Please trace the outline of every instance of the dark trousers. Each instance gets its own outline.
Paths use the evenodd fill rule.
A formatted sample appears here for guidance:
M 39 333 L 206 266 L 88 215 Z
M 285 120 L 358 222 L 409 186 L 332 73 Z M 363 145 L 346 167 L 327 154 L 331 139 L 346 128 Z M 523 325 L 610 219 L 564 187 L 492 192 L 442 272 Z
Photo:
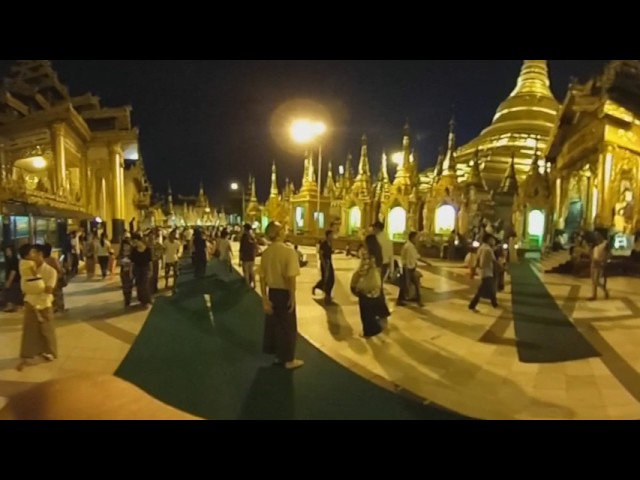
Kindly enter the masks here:
M 138 300 L 141 304 L 146 305 L 152 303 L 150 287 L 150 268 L 146 266 L 141 268 L 137 266 L 134 270 L 135 282 L 136 291 Z
M 469 305 L 469 309 L 475 309 L 480 301 L 480 298 L 484 298 L 489 299 L 493 307 L 497 307 L 496 286 L 496 280 L 492 277 L 486 277 L 481 280 L 481 283 L 476 294 Z
M 273 315 L 266 315 L 264 331 L 263 346 L 263 350 L 265 354 L 274 355 L 279 362 L 283 363 L 292 362 L 295 358 L 295 351 L 297 336 L 297 319 L 296 312 L 289 312 L 289 304 L 290 295 L 288 290 L 273 289 L 269 289 L 268 294 L 269 299 L 272 303 L 273 311 Z
M 419 303 L 421 302 L 420 289 L 420 283 L 418 278 L 416 274 L 416 268 L 410 269 L 405 266 L 403 269 L 402 279 L 401 279 L 399 295 L 398 302 L 401 302 L 413 300 L 408 298 L 409 285 L 413 285 L 416 291 L 416 295 L 415 300 Z
M 98 256 L 98 262 L 101 270 L 101 274 L 103 279 L 106 278 L 108 269 L 109 256 Z
M 195 278 L 201 278 L 205 276 L 206 275 L 206 271 L 207 263 L 206 258 L 201 258 L 195 257 L 193 258 L 194 274 Z
M 358 295 L 359 303 L 359 308 L 363 331 L 363 335 L 366 337 L 372 337 L 377 335 L 383 331 L 380 320 L 380 312 L 381 306 L 379 297 L 374 298 L 370 298 L 363 295 Z
M 326 294 L 327 298 L 332 296 L 332 291 L 334 287 L 335 283 L 335 276 L 333 267 L 330 263 L 328 267 L 321 263 L 321 273 L 322 277 L 317 283 L 314 287 L 314 289 L 322 290 Z
M 175 288 L 179 274 L 179 262 L 166 262 L 165 265 L 165 283 L 168 287 L 170 277 L 173 278 L 173 287 Z
M 71 253 L 71 273 L 72 275 L 76 275 L 78 274 L 79 264 L 79 255 L 76 253 Z
M 151 293 L 155 295 L 158 291 L 159 270 L 160 266 L 160 261 L 158 260 L 154 260 L 156 261 L 152 261 L 152 268 L 150 284 Z
M 134 279 L 132 270 L 130 266 L 125 267 L 121 267 L 120 275 L 122 292 L 123 292 L 125 306 L 127 307 L 131 304 L 132 298 L 132 293 L 134 285 Z

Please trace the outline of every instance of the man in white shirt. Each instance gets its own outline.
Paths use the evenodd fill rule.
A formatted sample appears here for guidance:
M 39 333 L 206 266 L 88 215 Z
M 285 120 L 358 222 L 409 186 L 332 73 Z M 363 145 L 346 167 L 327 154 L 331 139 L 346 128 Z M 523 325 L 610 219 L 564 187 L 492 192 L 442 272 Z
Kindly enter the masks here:
M 606 283 L 605 268 L 608 261 L 609 252 L 608 251 L 608 243 L 600 233 L 595 233 L 595 245 L 592 251 L 591 258 L 591 277 L 593 290 L 592 295 L 589 299 L 591 302 L 597 300 L 597 295 L 598 287 L 602 288 L 606 299 L 609 299 L 609 293 L 606 287 Z
M 382 260 L 381 273 L 383 284 L 388 274 L 392 273 L 394 253 L 393 248 L 393 243 L 384 230 L 384 226 L 385 225 L 378 221 L 372 225 L 372 230 L 382 250 Z
M 218 254 L 218 260 L 224 264 L 228 269 L 230 271 L 232 271 L 232 259 L 233 255 L 231 243 L 228 239 L 229 234 L 226 228 L 222 230 L 220 237 L 217 241 L 216 245 L 216 249 Z
M 169 238 L 163 243 L 164 249 L 165 283 L 165 289 L 169 289 L 169 277 L 173 278 L 173 284 L 172 288 L 175 292 L 177 280 L 179 273 L 179 262 L 182 255 L 183 246 L 177 237 L 177 232 L 174 228 L 169 234 Z
M 419 254 L 416 247 L 416 244 L 418 236 L 417 232 L 411 232 L 408 240 L 403 247 L 401 254 L 401 259 L 403 270 L 402 279 L 401 279 L 399 296 L 397 301 L 397 305 L 402 306 L 408 301 L 409 287 L 411 285 L 416 289 L 416 300 L 419 306 L 424 306 L 421 300 L 420 291 L 421 288 L 417 270 L 419 258 Z
M 498 264 L 493 250 L 495 246 L 495 239 L 493 235 L 485 232 L 482 245 L 478 248 L 477 255 L 477 266 L 481 279 L 481 283 L 476 294 L 471 301 L 469 305 L 470 310 L 477 312 L 477 308 L 480 298 L 488 298 L 494 308 L 498 308 L 496 288 L 496 284 L 494 276 L 494 272 Z
M 263 307 L 266 315 L 264 334 L 264 353 L 275 356 L 276 363 L 282 365 L 287 369 L 292 370 L 303 366 L 304 362 L 295 358 L 295 351 L 297 335 L 296 298 L 296 280 L 300 273 L 298 256 L 294 249 L 284 243 L 286 232 L 283 226 L 277 222 L 271 222 L 267 227 L 265 234 L 271 243 L 262 254 L 259 270 L 260 288 L 263 301 Z
M 37 275 L 41 278 L 43 282 L 35 282 L 21 281 L 21 287 L 25 295 L 23 331 L 20 356 L 23 360 L 17 370 L 22 370 L 28 361 L 39 356 L 48 361 L 53 361 L 57 356 L 57 341 L 53 324 L 54 317 L 53 310 L 53 293 L 57 280 L 57 274 L 56 270 L 44 262 L 44 246 L 36 245 L 31 248 L 28 259 L 35 262 Z

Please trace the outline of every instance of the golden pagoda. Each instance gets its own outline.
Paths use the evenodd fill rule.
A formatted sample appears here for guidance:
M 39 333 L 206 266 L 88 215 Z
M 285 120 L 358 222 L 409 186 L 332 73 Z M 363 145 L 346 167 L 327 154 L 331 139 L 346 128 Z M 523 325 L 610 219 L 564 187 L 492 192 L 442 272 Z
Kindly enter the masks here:
M 151 191 L 138 146 L 138 130 L 131 123 L 131 105 L 109 108 L 101 105 L 100 98 L 90 93 L 74 97 L 47 60 L 19 60 L 12 67 L 0 87 L 0 203 L 2 222 L 2 240 L 5 244 L 48 241 L 55 248 L 63 246 L 67 230 L 102 228 L 115 241 L 119 241 L 125 229 L 125 222 L 132 218 L 152 218 Z
M 558 118 L 560 107 L 550 89 L 547 60 L 525 60 L 515 87 L 507 99 L 500 104 L 490 126 L 485 129 L 478 137 L 458 149 L 456 155 L 458 175 L 462 181 L 469 175 L 469 166 L 478 152 L 484 160 L 480 166 L 483 179 L 489 190 L 498 191 L 513 157 L 515 157 L 515 170 L 519 181 L 524 180 L 530 170 L 537 141 L 539 151 L 546 151 Z

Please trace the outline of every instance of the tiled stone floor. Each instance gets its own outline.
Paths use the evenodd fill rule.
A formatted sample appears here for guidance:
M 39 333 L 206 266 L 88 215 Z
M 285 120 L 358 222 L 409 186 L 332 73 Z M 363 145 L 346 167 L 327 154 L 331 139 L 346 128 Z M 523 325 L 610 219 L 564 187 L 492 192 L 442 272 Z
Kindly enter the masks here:
M 20 313 L 0 313 L 0 406 L 6 401 L 2 399 L 27 388 L 36 383 L 77 374 L 112 374 L 125 356 L 145 321 L 148 312 L 134 308 L 124 311 L 118 277 L 108 277 L 106 281 L 97 280 L 87 281 L 85 275 L 81 275 L 66 288 L 65 299 L 68 312 L 56 316 L 56 329 L 58 341 L 59 358 L 53 362 L 29 366 L 22 371 L 17 371 L 22 319 Z
M 380 336 L 369 340 L 359 338 L 361 327 L 356 299 L 348 292 L 349 279 L 358 261 L 337 254 L 335 258 L 336 278 L 335 298 L 337 306 L 326 308 L 309 294 L 319 275 L 314 264 L 304 270 L 299 282 L 298 311 L 300 333 L 316 346 L 348 368 L 389 388 L 405 390 L 422 399 L 472 417 L 487 419 L 640 419 L 640 301 L 640 279 L 616 278 L 608 280 L 612 298 L 594 303 L 585 301 L 591 294 L 589 280 L 539 273 L 549 292 L 580 331 L 602 356 L 578 361 L 549 364 L 525 364 L 519 363 L 511 311 L 510 285 L 499 295 L 500 309 L 494 310 L 484 302 L 477 315 L 466 308 L 475 283 L 468 280 L 464 266 L 431 260 L 431 267 L 423 267 L 422 283 L 427 297 L 426 307 L 395 307 L 396 287 L 386 286 L 389 304 L 393 311 L 388 330 Z M 542 262 L 540 270 L 544 271 L 554 258 Z M 541 305 L 535 309 L 543 316 L 545 308 Z
M 388 330 L 376 339 L 364 340 L 359 337 L 361 330 L 357 302 L 348 291 L 349 279 L 358 261 L 337 254 L 335 261 L 337 279 L 335 296 L 338 306 L 326 308 L 309 294 L 312 286 L 317 280 L 318 273 L 314 265 L 304 269 L 299 281 L 298 312 L 300 333 L 313 344 L 347 368 L 380 385 L 476 418 L 495 419 L 640 419 L 640 279 L 615 278 L 608 281 L 613 298 L 593 303 L 584 300 L 591 295 L 589 281 L 556 275 L 539 274 L 557 303 L 591 344 L 601 353 L 602 357 L 554 364 L 522 364 L 518 359 L 511 307 L 510 286 L 499 296 L 500 310 L 481 303 L 479 315 L 468 311 L 467 304 L 475 283 L 468 280 L 464 267 L 436 261 L 422 268 L 426 308 L 394 307 L 397 288 L 387 285 L 389 303 L 393 311 Z M 143 325 L 147 312 L 138 310 L 124 311 L 117 278 L 102 282 L 79 279 L 68 287 L 66 296 L 69 312 L 56 319 L 60 356 L 57 361 L 29 367 L 20 373 L 16 369 L 21 331 L 21 315 L 0 313 L 0 406 L 5 398 L 38 382 L 80 373 L 112 374 L 118 366 Z M 540 272 L 557 259 L 551 258 L 542 262 Z M 542 304 L 535 310 L 545 315 Z

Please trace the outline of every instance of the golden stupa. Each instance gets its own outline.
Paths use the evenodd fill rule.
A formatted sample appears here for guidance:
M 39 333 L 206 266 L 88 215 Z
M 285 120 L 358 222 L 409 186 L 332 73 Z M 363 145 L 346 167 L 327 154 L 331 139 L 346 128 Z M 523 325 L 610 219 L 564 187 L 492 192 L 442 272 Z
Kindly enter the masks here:
M 466 179 L 475 154 L 479 152 L 482 176 L 489 190 L 499 190 L 502 181 L 509 168 L 513 156 L 515 155 L 515 168 L 518 180 L 522 181 L 528 173 L 537 148 L 538 154 L 545 152 L 558 117 L 560 106 L 550 90 L 547 60 L 525 60 L 515 88 L 508 98 L 500 104 L 490 126 L 483 131 L 478 137 L 458 149 L 456 155 L 458 176 L 460 180 Z

